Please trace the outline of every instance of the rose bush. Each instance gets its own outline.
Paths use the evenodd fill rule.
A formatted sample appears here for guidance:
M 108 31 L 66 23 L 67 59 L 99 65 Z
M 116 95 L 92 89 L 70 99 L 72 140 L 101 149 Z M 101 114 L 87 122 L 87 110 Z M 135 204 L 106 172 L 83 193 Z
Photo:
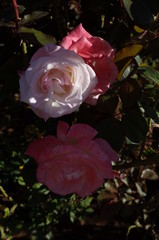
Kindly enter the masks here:
M 20 98 L 22 102 L 28 103 L 33 111 L 40 117 L 46 120 L 51 117 L 55 118 L 63 115 L 68 114 L 78 109 L 80 105 L 89 95 L 94 88 L 97 83 L 97 78 L 95 73 L 90 66 L 86 65 L 84 61 L 79 55 L 72 51 L 67 50 L 62 47 L 51 44 L 47 44 L 47 45 L 41 48 L 34 54 L 26 71 L 20 74 Z
M 116 78 L 118 73 L 116 65 L 113 63 L 114 53 L 114 49 L 110 46 L 108 42 L 101 38 L 92 36 L 92 35 L 87 32 L 82 26 L 82 24 L 80 24 L 65 37 L 64 38 L 60 44 L 62 46 L 67 49 L 71 50 L 79 54 L 89 66 L 91 66 L 95 72 L 98 78 L 98 83 L 92 92 L 86 100 L 86 102 L 92 105 L 95 105 L 99 96 L 107 91 L 110 86 L 110 84 L 114 82 Z
M 76 193 L 82 197 L 89 195 L 99 187 L 103 184 L 105 178 L 112 178 L 113 176 L 111 161 L 117 161 L 118 158 L 116 153 L 105 140 L 98 138 L 93 139 L 97 135 L 97 131 L 93 128 L 86 124 L 77 124 L 73 125 L 70 129 L 68 124 L 64 122 L 59 122 L 57 129 L 57 138 L 54 136 L 48 136 L 44 138 L 36 140 L 29 145 L 26 154 L 34 158 L 38 164 L 37 173 L 37 177 L 38 181 L 44 184 L 53 192 L 60 195 L 64 195 L 72 193 Z

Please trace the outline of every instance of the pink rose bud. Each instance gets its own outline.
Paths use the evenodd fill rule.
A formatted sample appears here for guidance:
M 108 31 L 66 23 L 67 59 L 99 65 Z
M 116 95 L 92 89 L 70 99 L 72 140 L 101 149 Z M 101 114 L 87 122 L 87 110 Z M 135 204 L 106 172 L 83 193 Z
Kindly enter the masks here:
M 77 53 L 84 59 L 85 63 L 92 67 L 96 74 L 98 79 L 98 83 L 93 90 L 89 96 L 86 100 L 86 102 L 92 105 L 95 105 L 99 96 L 104 93 L 109 89 L 110 85 L 110 84 L 114 82 L 116 78 L 118 73 L 117 68 L 114 62 L 113 63 L 114 53 L 114 49 L 110 46 L 108 42 L 101 38 L 92 36 L 92 35 L 87 32 L 82 26 L 82 24 L 78 26 L 67 35 L 62 41 L 60 45 L 67 49 L 71 50 Z
M 97 131 L 93 128 L 86 124 L 76 124 L 69 128 L 68 124 L 64 122 L 59 122 L 57 129 L 57 137 L 53 136 L 49 136 L 35 141 L 30 144 L 26 152 L 26 154 L 34 158 L 38 164 L 37 173 L 37 177 L 38 181 L 44 184 L 53 192 L 60 195 L 64 195 L 68 194 L 75 193 L 82 197 L 84 197 L 91 194 L 101 186 L 104 182 L 104 178 L 113 178 L 113 173 L 112 168 L 111 161 L 117 161 L 118 157 L 116 153 L 104 139 L 94 138 L 97 134 Z

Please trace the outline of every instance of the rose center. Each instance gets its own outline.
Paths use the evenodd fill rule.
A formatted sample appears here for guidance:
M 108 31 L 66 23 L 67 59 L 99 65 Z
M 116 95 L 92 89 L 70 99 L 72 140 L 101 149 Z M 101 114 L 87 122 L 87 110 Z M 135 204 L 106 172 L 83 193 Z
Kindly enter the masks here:
M 40 87 L 43 91 L 47 92 L 51 92 L 53 94 L 65 94 L 69 93 L 69 92 L 73 85 L 73 80 L 72 73 L 66 69 L 65 71 L 61 71 L 56 69 L 53 69 L 48 72 L 47 72 L 41 77 L 40 82 Z

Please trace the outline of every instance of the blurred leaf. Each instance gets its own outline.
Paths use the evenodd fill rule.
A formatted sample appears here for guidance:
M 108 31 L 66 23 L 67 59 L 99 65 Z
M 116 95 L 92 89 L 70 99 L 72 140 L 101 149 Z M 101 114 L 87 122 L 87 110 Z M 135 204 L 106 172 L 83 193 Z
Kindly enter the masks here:
M 145 30 L 135 25 L 134 28 L 135 31 L 139 33 L 141 33 Z
M 49 232 L 45 235 L 45 239 L 48 240 L 54 239 L 53 238 L 53 234 L 51 230 L 50 232 Z
M 0 27 L 14 27 L 12 28 L 16 27 L 16 23 L 12 21 L 4 22 L 5 21 L 0 21 Z
M 105 189 L 110 192 L 113 193 L 117 193 L 117 189 L 114 184 L 113 182 L 109 181 L 107 181 L 104 185 Z
M 118 79 L 119 81 L 123 73 L 126 68 L 127 67 L 129 66 L 136 55 L 143 49 L 143 45 L 139 44 L 130 44 L 126 46 L 118 51 L 117 52 L 115 56 L 115 59 L 114 60 L 118 67 L 119 72 L 117 80 Z
M 89 207 L 93 199 L 93 197 L 88 197 L 90 196 L 86 197 L 84 200 L 83 199 L 80 203 L 83 208 L 85 208 Z
M 75 212 L 71 211 L 70 212 L 70 220 L 73 224 L 74 222 L 76 217 Z
M 153 23 L 155 18 L 154 17 L 154 12 L 151 8 L 150 4 L 148 3 L 144 0 L 130 1 L 132 0 L 122 0 L 122 1 L 127 12 L 129 16 L 135 23 L 143 28 L 149 28 Z M 156 2 L 156 9 L 158 6 L 157 1 L 155 0 Z
M 135 183 L 137 191 L 140 196 L 141 197 L 145 197 L 146 195 L 147 194 L 143 191 L 142 186 L 143 185 L 139 182 L 137 182 Z
M 50 190 L 42 186 L 41 187 L 40 189 L 39 187 L 39 193 L 41 193 L 45 195 L 49 195 L 47 194 L 51 191 Z
M 143 107 L 145 111 L 144 114 L 145 116 L 150 118 L 156 121 L 154 122 L 158 122 L 159 120 L 159 119 L 156 109 L 155 110 L 154 106 L 148 105 L 142 105 L 142 107 Z
M 146 55 L 152 56 L 158 58 L 159 56 L 159 51 L 156 51 L 156 49 L 159 49 L 159 38 L 157 37 L 153 39 L 149 45 L 148 43 L 148 47 L 147 45 L 146 49 L 144 49 L 144 56 L 148 56 Z
M 143 65 L 138 68 L 138 69 L 142 71 L 142 72 L 141 76 L 145 79 L 149 81 L 151 84 L 151 82 L 155 82 L 155 83 L 159 84 L 159 71 L 158 71 L 151 67 L 147 65 Z
M 119 101 L 118 96 L 111 96 L 105 95 L 101 95 L 98 100 L 97 105 L 97 109 L 102 112 L 107 114 L 112 115 L 114 114 L 117 107 Z
M 144 47 L 140 44 L 132 44 L 128 45 L 123 48 L 116 53 L 115 58 L 115 62 L 117 62 L 123 59 L 128 57 L 132 57 L 136 56 L 139 51 L 142 51 L 140 50 Z
M 126 136 L 133 142 L 135 143 L 139 143 L 144 140 L 148 131 L 148 127 L 147 123 L 145 119 L 142 115 L 139 109 L 133 109 L 135 110 L 131 110 L 123 115 L 122 120 L 122 124 L 125 131 Z
M 4 210 L 4 214 L 3 218 L 6 218 L 10 216 L 10 211 L 8 207 L 7 206 Z
M 22 176 L 19 176 L 18 181 L 19 185 L 24 186 L 26 185 L 24 180 Z
M 97 124 L 96 128 L 98 132 L 98 136 L 102 138 L 103 138 L 108 141 L 114 150 L 119 151 L 121 148 L 122 147 L 125 136 L 124 133 L 121 123 L 121 122 L 116 119 L 112 117 L 113 118 L 107 118 L 103 120 Z
M 126 68 L 123 73 L 121 79 L 122 80 L 128 77 L 131 71 L 131 65 L 130 65 L 127 67 Z
M 129 108 L 134 104 L 136 103 L 139 98 L 141 94 L 142 89 L 141 88 L 135 79 L 127 79 L 127 80 L 122 82 L 119 92 L 120 97 L 122 101 L 123 106 L 127 108 Z
M 142 179 L 153 180 L 158 180 L 159 178 L 159 177 L 155 171 L 151 169 L 144 169 L 142 172 L 141 177 Z
M 36 183 L 31 187 L 34 189 L 39 189 L 42 185 L 42 184 L 38 182 Z
M 21 27 L 18 32 L 19 32 L 19 33 L 22 37 L 23 38 L 28 41 L 34 44 L 40 43 L 42 45 L 46 45 L 47 43 L 54 44 L 56 43 L 56 41 L 54 37 L 50 35 L 42 33 L 42 32 L 33 28 Z
M 94 209 L 90 207 L 88 209 L 87 207 L 85 211 L 87 212 L 85 213 L 93 213 L 94 211 Z
M 19 14 L 23 13 L 24 12 L 26 8 L 22 5 L 18 5 L 18 10 Z
M 30 14 L 28 14 L 24 15 L 23 19 L 20 21 L 20 25 L 24 25 L 29 23 L 33 21 L 44 17 L 48 15 L 49 13 L 48 12 L 40 11 L 34 11 Z
M 0 23 L 1 21 L 4 22 L 8 22 L 14 19 L 15 17 L 15 13 L 13 7 L 9 7 L 5 9 L 4 9 L 2 13 L 0 13 Z M 25 9 L 25 7 L 21 5 L 18 5 L 18 10 L 19 14 L 23 13 Z

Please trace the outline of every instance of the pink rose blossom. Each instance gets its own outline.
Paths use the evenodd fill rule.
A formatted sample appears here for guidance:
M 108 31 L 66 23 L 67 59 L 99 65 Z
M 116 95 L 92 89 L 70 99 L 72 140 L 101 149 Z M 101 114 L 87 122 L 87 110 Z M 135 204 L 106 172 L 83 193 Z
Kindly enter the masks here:
M 83 101 L 89 96 L 91 92 L 94 88 L 97 83 L 97 78 L 95 73 L 91 67 L 87 65 L 81 57 L 73 51 L 67 50 L 62 47 L 51 44 L 47 44 L 47 45 L 39 49 L 33 56 L 30 62 L 30 65 L 26 71 L 20 74 L 20 100 L 30 105 L 31 109 L 40 117 L 46 120 L 51 117 L 56 118 L 66 114 L 72 113 L 73 111 L 77 110 Z
M 78 26 L 67 35 L 62 41 L 60 45 L 67 49 L 71 50 L 79 54 L 89 66 L 91 66 L 95 72 L 98 78 L 98 83 L 94 89 L 86 100 L 86 102 L 92 105 L 95 105 L 99 96 L 107 91 L 110 86 L 110 84 L 114 82 L 117 76 L 118 71 L 116 66 L 113 62 L 114 54 L 114 49 L 110 46 L 108 42 L 103 39 L 98 37 L 94 37 L 85 30 L 82 26 L 82 24 Z
M 57 137 L 53 136 L 49 136 L 35 141 L 30 144 L 26 152 L 26 154 L 34 158 L 38 165 L 37 173 L 37 177 L 38 181 L 44 184 L 53 192 L 60 195 L 64 195 L 68 194 L 75 193 L 82 197 L 89 195 L 103 184 L 105 178 L 113 178 L 113 175 L 111 161 L 117 161 L 118 157 L 116 153 L 105 140 L 98 138 L 93 139 L 97 135 L 97 131 L 93 128 L 86 124 L 76 124 L 69 128 L 68 124 L 64 122 L 59 122 L 57 129 Z

